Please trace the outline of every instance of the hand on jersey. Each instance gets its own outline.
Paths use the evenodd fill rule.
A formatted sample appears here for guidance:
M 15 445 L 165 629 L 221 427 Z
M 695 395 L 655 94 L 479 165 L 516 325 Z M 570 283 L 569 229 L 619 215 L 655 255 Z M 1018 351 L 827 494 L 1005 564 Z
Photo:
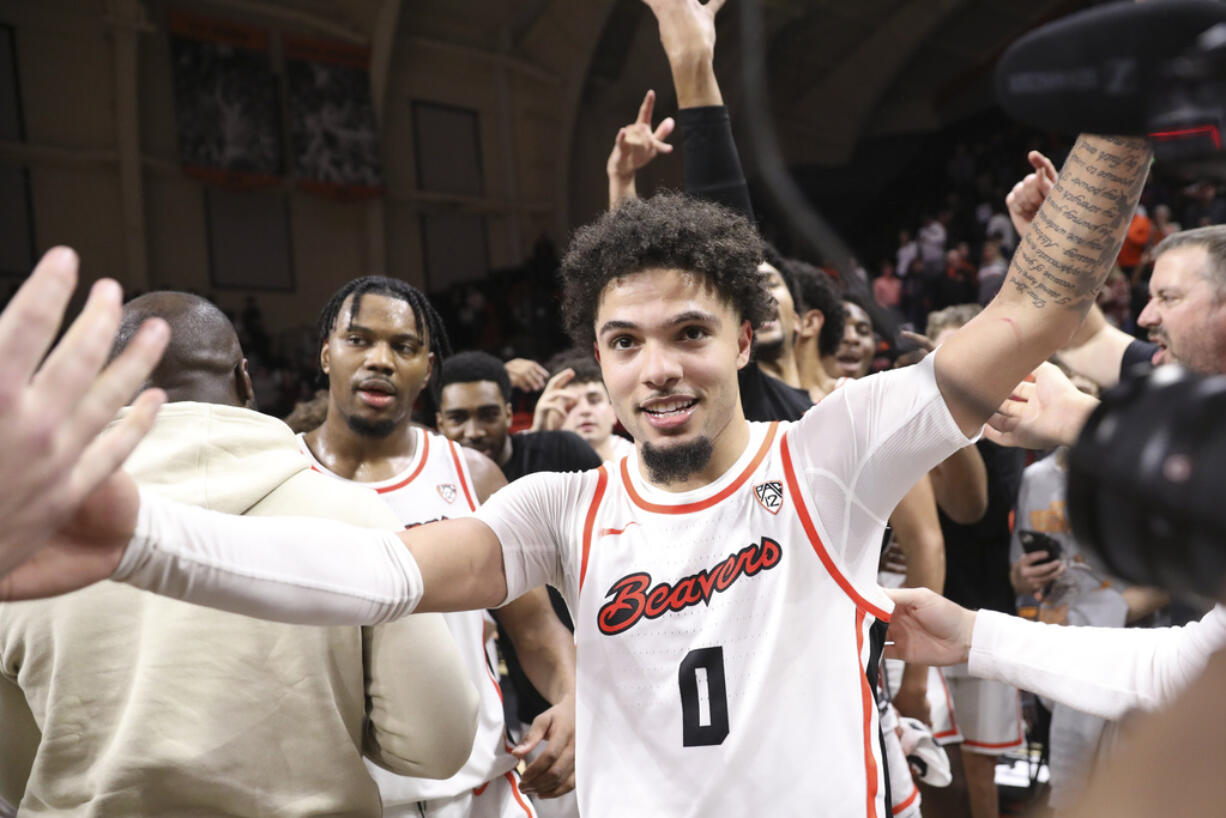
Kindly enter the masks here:
M 136 333 L 122 355 L 105 365 L 121 318 L 122 289 L 111 279 L 95 283 L 83 309 L 56 347 L 50 351 L 77 281 L 78 258 L 69 248 L 54 248 L 46 254 L 0 316 L 0 492 L 0 578 L 0 601 L 59 593 L 101 578 L 94 570 L 78 577 L 61 559 L 85 548 L 82 558 L 92 555 L 97 533 L 107 543 L 121 538 L 119 554 L 135 526 L 136 487 L 118 468 L 151 427 L 165 394 L 155 390 L 141 395 L 124 419 L 107 429 L 119 409 L 134 397 L 157 363 L 170 335 L 164 321 L 150 321 Z
M 1057 170 L 1051 160 L 1038 151 L 1032 151 L 1026 156 L 1034 171 L 1018 182 L 1006 197 L 1006 205 L 1012 222 L 1019 238 L 1025 234 L 1041 206 L 1053 188 L 1058 176 Z
M 563 390 L 575 376 L 574 370 L 568 368 L 560 371 L 550 379 L 536 405 L 531 430 L 535 431 L 560 429 L 569 413 L 577 401 Z
M 512 750 L 512 754 L 522 760 L 527 759 L 541 742 L 545 741 L 546 745 L 536 758 L 529 763 L 522 775 L 520 785 L 521 790 L 541 798 L 554 798 L 564 795 L 575 788 L 575 705 L 573 696 L 568 696 L 536 718 L 520 743 Z
M 1019 384 L 988 421 L 983 433 L 987 439 L 999 445 L 1042 450 L 1075 443 L 1080 430 L 1097 404 L 1097 400 L 1078 390 L 1055 364 L 1045 362 L 1026 380 Z
M 911 663 L 944 666 L 967 662 L 975 618 L 974 613 L 963 608 L 926 588 L 884 590 L 896 604 L 887 631 L 886 641 L 894 643 L 885 647 L 885 656 Z
M 607 172 L 610 177 L 628 181 L 632 181 L 636 172 L 649 163 L 658 155 L 671 153 L 674 147 L 666 142 L 676 126 L 672 117 L 667 117 L 653 130 L 651 125 L 656 97 L 654 90 L 648 90 L 643 100 L 636 121 L 619 129 L 614 146 L 607 160 Z

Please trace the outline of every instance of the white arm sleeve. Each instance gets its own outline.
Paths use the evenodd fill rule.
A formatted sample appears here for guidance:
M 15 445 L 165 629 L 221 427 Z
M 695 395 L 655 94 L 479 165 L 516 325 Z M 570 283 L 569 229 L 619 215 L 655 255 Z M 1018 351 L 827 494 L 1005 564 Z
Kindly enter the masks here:
M 583 473 L 538 473 L 524 476 L 498 492 L 474 512 L 474 516 L 490 527 L 501 543 L 508 594 L 504 604 L 543 584 L 550 584 L 561 590 L 572 610 L 577 598 L 579 564 L 578 551 L 583 517 L 591 501 L 597 472 Z
M 362 528 L 319 518 L 279 517 L 240 517 L 181 504 L 142 490 L 137 528 L 112 579 L 165 596 L 226 611 L 293 624 L 324 625 L 369 625 L 389 621 L 411 613 L 421 598 L 424 583 L 415 560 L 394 532 Z
M 1179 628 L 1131 629 L 1057 626 L 1034 622 L 982 609 L 976 616 L 969 659 L 969 672 L 976 677 L 997 680 L 1045 696 L 1074 708 L 1106 719 L 1117 719 L 1132 708 L 1154 709 L 1168 702 L 1198 676 L 1213 653 L 1226 645 L 1226 609 L 1217 606 L 1199 621 Z

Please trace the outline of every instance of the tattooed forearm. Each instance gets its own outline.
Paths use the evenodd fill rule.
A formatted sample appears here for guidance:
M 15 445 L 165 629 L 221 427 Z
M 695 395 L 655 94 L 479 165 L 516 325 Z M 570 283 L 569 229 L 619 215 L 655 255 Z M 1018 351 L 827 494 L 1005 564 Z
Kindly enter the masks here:
M 1038 310 L 1054 305 L 1082 311 L 1088 309 L 1118 253 L 1144 183 L 1149 161 L 1149 148 L 1145 140 L 1117 137 L 1082 136 L 1074 147 L 1052 191 L 1024 237 L 1007 276 L 1008 288 Z

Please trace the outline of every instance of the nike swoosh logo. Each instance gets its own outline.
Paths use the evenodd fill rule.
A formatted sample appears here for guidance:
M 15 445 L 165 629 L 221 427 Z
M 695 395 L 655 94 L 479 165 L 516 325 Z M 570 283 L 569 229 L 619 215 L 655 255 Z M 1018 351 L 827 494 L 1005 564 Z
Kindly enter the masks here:
M 604 528 L 599 531 L 599 536 L 610 536 L 619 535 L 623 533 L 631 526 L 638 524 L 637 521 L 631 521 L 621 528 Z

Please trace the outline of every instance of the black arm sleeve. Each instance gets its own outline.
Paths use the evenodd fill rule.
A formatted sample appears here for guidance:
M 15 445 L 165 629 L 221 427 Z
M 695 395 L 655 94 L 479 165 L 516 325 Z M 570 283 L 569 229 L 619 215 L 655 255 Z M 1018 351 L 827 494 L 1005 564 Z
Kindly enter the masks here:
M 1158 345 L 1138 339 L 1131 342 L 1124 353 L 1121 360 L 1120 379 L 1123 380 L 1138 373 L 1133 370 L 1142 364 L 1149 364 L 1158 347 Z
M 733 137 L 727 108 L 721 105 L 684 108 L 678 111 L 677 120 L 681 135 L 681 143 L 684 162 L 684 188 L 686 193 L 722 204 L 740 213 L 753 222 L 754 216 L 746 180 Z

